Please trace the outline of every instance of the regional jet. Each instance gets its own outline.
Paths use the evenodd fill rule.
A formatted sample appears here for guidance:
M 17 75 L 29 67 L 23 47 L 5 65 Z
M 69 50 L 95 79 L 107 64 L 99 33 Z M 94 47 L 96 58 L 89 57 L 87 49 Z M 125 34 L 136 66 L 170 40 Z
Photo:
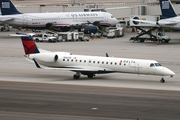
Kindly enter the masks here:
M 160 5 L 163 19 L 160 20 L 156 22 L 155 21 L 151 21 L 139 20 L 133 19 L 133 21 L 148 23 L 152 24 L 156 24 L 161 27 L 167 29 L 171 30 L 180 31 L 180 16 L 177 16 L 177 15 L 174 9 L 170 0 L 159 0 Z
M 81 74 L 82 75 L 86 75 L 89 77 L 87 78 L 92 78 L 97 74 L 116 73 L 114 72 L 125 73 L 136 74 L 155 75 L 160 76 L 163 78 L 159 81 L 162 83 L 165 82 L 164 77 L 163 79 L 164 76 L 168 76 L 172 77 L 176 74 L 175 73 L 169 69 L 165 67 L 160 65 L 157 61 L 153 60 L 134 59 L 124 58 L 119 58 L 109 57 L 107 53 L 105 57 L 94 56 L 82 55 L 75 55 L 68 52 L 52 52 L 37 48 L 37 47 L 30 35 L 24 34 L 19 34 L 15 36 L 21 36 L 23 47 L 24 45 L 25 57 L 34 62 L 37 68 L 43 69 L 58 70 L 67 70 L 72 71 L 77 73 L 72 77 L 75 79 L 79 79 Z M 40 65 L 44 66 L 45 67 L 41 67 Z
M 0 0 L 0 4 L 2 15 L 1 17 L 0 15 L 0 24 L 8 24 L 15 27 L 19 28 L 34 29 L 48 29 L 51 27 L 56 28 L 57 31 L 67 31 L 75 29 L 73 28 L 82 29 L 86 33 L 96 33 L 98 30 L 98 25 L 106 27 L 113 26 L 115 26 L 118 22 L 119 21 L 110 14 L 111 13 L 103 12 L 70 12 L 50 13 L 30 13 L 24 14 L 19 12 L 10 0 Z

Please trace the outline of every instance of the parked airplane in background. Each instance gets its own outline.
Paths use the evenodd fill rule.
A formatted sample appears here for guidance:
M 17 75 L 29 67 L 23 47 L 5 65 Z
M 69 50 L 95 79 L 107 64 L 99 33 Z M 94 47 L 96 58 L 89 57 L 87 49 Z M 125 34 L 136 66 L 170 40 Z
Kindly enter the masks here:
M 11 1 L 12 0 L 0 0 L 0 4 L 2 15 L 1 17 L 0 15 L 0 24 L 8 24 L 18 28 L 19 27 L 29 29 L 47 29 L 51 27 L 51 26 L 58 29 L 56 30 L 63 31 L 68 31 L 71 29 L 77 28 L 79 29 L 83 28 L 85 33 L 93 33 L 97 32 L 98 28 L 98 27 L 94 25 L 106 26 L 104 27 L 111 26 L 115 26 L 118 22 L 119 21 L 110 14 L 111 13 L 103 12 L 71 12 L 51 13 L 30 13 L 24 14 L 19 12 L 15 7 Z
M 174 9 L 170 0 L 159 0 L 160 5 L 163 19 L 160 20 L 156 22 L 157 21 L 153 21 L 139 20 L 133 19 L 133 21 L 148 23 L 152 24 L 156 24 L 161 27 L 167 29 L 171 30 L 180 31 L 180 16 L 177 16 L 177 15 Z
M 174 77 L 175 73 L 169 69 L 160 65 L 157 61 L 151 60 L 136 59 L 120 58 L 109 57 L 107 53 L 105 57 L 92 56 L 80 55 L 72 55 L 71 53 L 65 52 L 52 52 L 44 50 L 38 48 L 30 36 L 26 34 L 20 34 L 16 35 L 10 35 L 13 36 L 21 36 L 22 41 L 24 48 L 25 53 L 25 57 L 31 60 L 33 60 L 37 68 L 45 69 L 60 70 L 67 70 L 72 71 L 77 73 L 72 77 L 75 79 L 79 79 L 81 74 L 89 76 L 87 77 L 89 78 L 93 78 L 96 74 L 115 73 L 113 72 L 125 73 L 138 74 L 153 75 L 162 76 L 162 78 L 160 81 L 161 83 L 165 82 L 163 76 L 169 76 Z M 46 66 L 49 68 L 41 68 L 39 64 L 44 65 L 42 66 Z

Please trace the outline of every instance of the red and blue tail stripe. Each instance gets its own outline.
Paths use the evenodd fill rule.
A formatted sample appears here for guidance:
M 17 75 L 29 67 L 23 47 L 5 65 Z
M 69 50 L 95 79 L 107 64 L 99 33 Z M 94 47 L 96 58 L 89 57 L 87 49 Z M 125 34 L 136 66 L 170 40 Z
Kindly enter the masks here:
M 32 36 L 24 36 L 26 37 L 22 37 L 21 36 L 22 42 L 26 56 L 28 54 L 33 54 L 40 53 L 36 45 L 31 37 Z

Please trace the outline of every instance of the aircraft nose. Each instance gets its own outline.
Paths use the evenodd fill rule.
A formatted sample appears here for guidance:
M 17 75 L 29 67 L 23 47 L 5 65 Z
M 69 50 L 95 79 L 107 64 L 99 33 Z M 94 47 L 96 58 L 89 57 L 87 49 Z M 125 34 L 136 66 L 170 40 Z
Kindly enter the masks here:
M 167 68 L 164 69 L 164 70 L 166 74 L 171 76 L 171 77 L 175 76 L 175 73 L 171 70 Z

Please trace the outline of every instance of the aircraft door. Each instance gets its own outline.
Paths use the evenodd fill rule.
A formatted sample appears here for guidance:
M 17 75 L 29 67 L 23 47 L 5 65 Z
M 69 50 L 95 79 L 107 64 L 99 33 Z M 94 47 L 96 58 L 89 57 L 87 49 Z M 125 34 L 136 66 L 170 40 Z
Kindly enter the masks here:
M 104 18 L 105 22 L 108 22 L 108 16 L 105 12 L 104 14 L 105 20 Z
M 135 63 L 135 72 L 139 73 L 140 72 L 139 67 L 139 63 Z
M 23 15 L 23 24 L 26 25 L 28 24 L 28 20 L 26 15 Z

